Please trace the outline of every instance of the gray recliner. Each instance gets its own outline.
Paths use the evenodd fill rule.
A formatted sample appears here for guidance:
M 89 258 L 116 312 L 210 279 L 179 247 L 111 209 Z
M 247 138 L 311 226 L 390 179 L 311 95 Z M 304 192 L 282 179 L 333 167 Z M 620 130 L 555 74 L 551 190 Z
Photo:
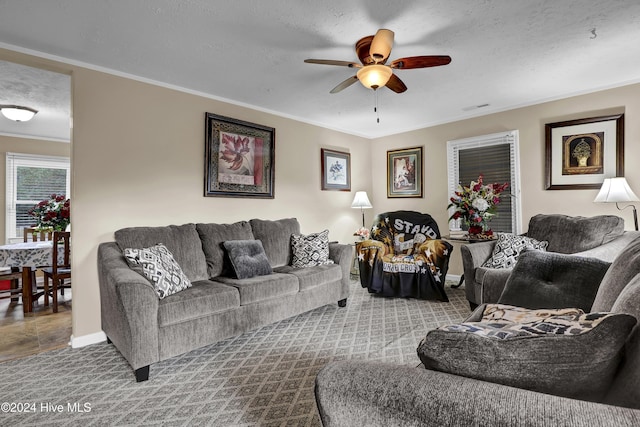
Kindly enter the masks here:
M 351 425 L 386 426 L 495 425 L 577 426 L 600 425 L 631 426 L 640 425 L 640 327 L 637 322 L 624 342 L 622 352 L 618 353 L 621 361 L 605 385 L 602 397 L 588 400 L 535 391 L 454 374 L 416 367 L 361 361 L 343 361 L 331 363 L 320 371 L 316 380 L 316 399 L 322 423 L 325 427 Z M 589 301 L 593 312 L 620 313 L 640 321 L 640 236 L 623 249 L 606 271 L 593 301 Z M 567 275 L 554 276 L 554 280 L 569 283 L 572 267 L 580 268 L 584 261 L 579 257 L 566 257 L 553 254 L 541 254 L 540 261 L 551 264 L 551 270 L 558 260 L 564 269 L 569 269 Z M 485 306 L 478 307 L 466 322 L 476 322 Z M 547 375 L 549 380 L 561 390 L 564 383 L 562 379 Z M 531 296 L 534 305 L 545 305 L 544 295 Z M 532 278 L 529 284 L 533 287 L 546 273 L 540 273 L 538 278 Z M 597 343 L 607 343 L 607 336 L 595 335 Z M 531 271 L 536 269 L 534 257 L 529 257 Z M 544 365 L 539 365 L 540 375 L 546 375 Z M 459 357 L 464 358 L 464 350 Z M 577 263 L 571 266 L 572 259 Z
M 624 219 L 616 216 L 606 215 L 590 217 L 575 217 L 557 214 L 538 214 L 531 218 L 526 235 L 539 241 L 548 241 L 548 246 L 546 250 L 550 252 L 597 258 L 604 261 L 612 262 L 631 240 L 640 235 L 638 232 L 624 232 Z M 464 272 L 466 296 L 472 308 L 483 303 L 493 303 L 497 302 L 511 273 L 511 268 L 490 268 L 482 266 L 492 255 L 496 241 L 486 241 L 461 246 L 461 254 Z

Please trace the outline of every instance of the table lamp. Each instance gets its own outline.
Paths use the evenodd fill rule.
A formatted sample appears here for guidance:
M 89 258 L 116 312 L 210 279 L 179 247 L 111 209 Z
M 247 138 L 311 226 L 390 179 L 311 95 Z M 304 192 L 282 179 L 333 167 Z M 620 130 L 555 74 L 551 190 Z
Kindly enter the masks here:
M 594 202 L 605 203 L 616 203 L 616 207 L 620 210 L 624 209 L 628 207 L 632 207 L 633 211 L 635 230 L 638 231 L 638 225 L 637 212 L 635 206 L 631 205 L 621 208 L 618 205 L 619 202 L 636 202 L 640 200 L 636 194 L 632 191 L 624 177 L 618 177 L 614 178 L 609 178 L 605 179 L 599 193 L 594 200 Z
M 356 193 L 351 206 L 353 208 L 360 208 L 362 215 L 362 227 L 365 228 L 365 221 L 363 209 L 367 209 L 372 208 L 371 202 L 369 200 L 366 191 L 358 191 Z

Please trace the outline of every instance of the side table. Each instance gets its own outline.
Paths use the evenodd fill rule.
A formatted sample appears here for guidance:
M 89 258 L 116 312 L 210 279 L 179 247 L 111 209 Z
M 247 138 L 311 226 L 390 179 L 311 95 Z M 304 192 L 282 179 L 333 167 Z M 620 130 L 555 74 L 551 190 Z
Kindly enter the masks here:
M 353 255 L 352 262 L 350 270 L 350 279 L 353 280 L 359 280 L 359 264 L 358 260 L 356 247 L 356 243 L 350 244 L 354 249 L 353 251 Z
M 480 242 L 484 242 L 490 240 L 495 240 L 495 238 L 489 239 L 485 239 L 471 238 L 467 235 L 465 236 L 454 236 L 456 237 L 448 236 L 443 236 L 442 239 L 450 241 L 457 242 L 463 244 L 471 244 Z M 457 285 L 452 285 L 451 288 L 459 288 L 463 284 L 464 280 L 464 272 L 460 277 L 460 279 Z

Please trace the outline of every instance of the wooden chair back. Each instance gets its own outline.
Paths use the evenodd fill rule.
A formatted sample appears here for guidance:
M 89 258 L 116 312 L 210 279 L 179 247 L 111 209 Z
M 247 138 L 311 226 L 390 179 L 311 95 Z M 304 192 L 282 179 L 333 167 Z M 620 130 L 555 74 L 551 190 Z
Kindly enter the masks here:
M 52 259 L 53 263 L 52 268 L 54 275 L 56 275 L 58 269 L 70 269 L 70 232 L 55 231 L 53 234 L 53 248 Z M 63 252 L 62 263 L 58 262 L 60 256 L 59 254 L 62 249 Z
M 34 241 L 48 241 L 52 240 L 53 236 L 53 231 L 50 230 L 46 231 L 41 231 L 36 229 L 32 227 L 25 227 L 23 230 L 24 242 Z

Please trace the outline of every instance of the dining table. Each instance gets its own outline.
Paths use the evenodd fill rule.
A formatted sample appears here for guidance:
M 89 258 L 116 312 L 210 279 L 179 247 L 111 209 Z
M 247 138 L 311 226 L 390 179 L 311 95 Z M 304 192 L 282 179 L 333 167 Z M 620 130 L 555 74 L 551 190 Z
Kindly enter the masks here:
M 36 268 L 52 265 L 53 241 L 31 241 L 2 245 L 0 247 L 0 267 L 17 267 L 22 269 L 22 289 L 23 311 L 25 314 L 33 312 L 34 293 L 35 283 L 31 281 L 32 273 Z M 60 250 L 59 257 L 64 254 Z M 63 262 L 63 259 L 59 259 L 58 262 Z

